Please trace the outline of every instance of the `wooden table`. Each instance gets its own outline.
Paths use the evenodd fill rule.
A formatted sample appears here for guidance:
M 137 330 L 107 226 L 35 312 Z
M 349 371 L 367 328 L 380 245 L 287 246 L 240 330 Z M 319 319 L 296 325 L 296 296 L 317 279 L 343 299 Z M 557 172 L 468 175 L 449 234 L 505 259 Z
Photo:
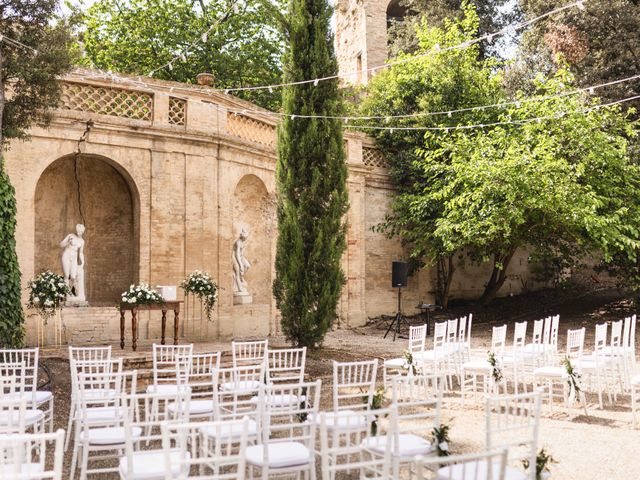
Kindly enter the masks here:
M 135 352 L 137 348 L 138 330 L 138 312 L 142 310 L 154 311 L 159 309 L 162 313 L 161 334 L 161 344 L 165 345 L 165 337 L 167 318 L 167 312 L 172 309 L 174 313 L 174 345 L 178 345 L 179 317 L 181 301 L 165 301 L 167 302 L 144 305 L 139 305 L 123 303 L 120 304 L 120 326 L 121 338 L 120 345 L 123 350 L 125 345 L 124 339 L 125 337 L 125 315 L 126 311 L 132 311 L 132 320 L 131 324 L 132 332 L 132 348 Z

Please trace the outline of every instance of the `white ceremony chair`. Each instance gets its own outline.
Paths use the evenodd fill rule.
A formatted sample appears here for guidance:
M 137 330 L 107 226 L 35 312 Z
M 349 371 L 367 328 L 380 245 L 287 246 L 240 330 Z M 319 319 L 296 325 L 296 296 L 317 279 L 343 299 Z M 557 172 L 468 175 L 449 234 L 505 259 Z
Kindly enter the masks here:
M 419 356 L 420 353 L 424 351 L 425 347 L 427 324 L 409 327 L 409 336 L 407 352 L 409 352 L 413 357 L 415 362 Z M 385 389 L 390 385 L 389 379 L 391 372 L 401 373 L 406 370 L 406 360 L 404 356 L 385 360 L 383 363 L 383 385 Z
M 311 418 L 317 419 L 320 396 L 321 380 L 315 382 L 308 382 L 291 385 L 282 385 L 276 384 L 266 385 L 261 388 L 260 395 L 264 398 L 286 396 L 302 398 L 304 396 L 306 400 L 300 403 L 288 403 L 276 404 L 265 401 L 260 402 L 261 406 L 261 420 L 262 432 L 259 444 L 246 447 L 246 462 L 252 476 L 254 471 L 260 472 L 263 480 L 268 479 L 270 475 L 277 475 L 297 473 L 304 473 L 311 476 L 315 475 L 315 445 L 316 422 L 304 420 Z
M 623 347 L 623 320 L 611 322 L 610 344 L 605 349 L 605 355 L 611 360 L 613 369 L 615 369 L 616 382 L 618 383 L 619 390 L 622 395 L 629 385 L 629 378 L 626 362 L 626 358 Z
M 218 375 L 220 376 L 219 387 L 220 391 L 235 392 L 244 392 L 256 394 L 264 383 L 265 377 L 265 368 L 264 364 L 256 364 L 252 365 L 248 365 L 219 369 Z
M 533 373 L 533 364 L 529 370 L 527 362 L 531 357 L 525 353 L 526 341 L 527 321 L 515 322 L 514 331 L 513 344 L 510 350 L 505 353 L 502 358 L 502 363 L 504 367 L 504 375 L 511 379 L 514 387 L 514 392 L 518 394 L 520 385 L 522 382 L 523 391 L 527 392 L 527 384 L 528 383 L 527 373 Z
M 460 384 L 461 388 L 461 402 L 464 407 L 466 396 L 472 395 L 474 400 L 477 401 L 478 387 L 482 388 L 483 398 L 490 394 L 496 394 L 500 383 L 506 391 L 504 372 L 501 382 L 496 382 L 493 373 L 493 367 L 487 358 L 484 359 L 466 362 L 462 365 L 461 380 Z M 491 347 L 490 351 L 494 356 L 496 360 L 496 367 L 502 370 L 502 359 L 505 349 L 507 326 L 506 324 L 499 327 L 493 327 L 492 332 Z
M 182 474 L 181 469 L 185 467 L 180 463 L 180 453 L 177 449 L 166 453 L 163 448 L 161 427 L 163 423 L 168 424 L 189 422 L 186 414 L 189 410 L 190 391 L 187 387 L 172 391 L 168 390 L 156 393 L 134 394 L 126 398 L 134 412 L 140 411 L 144 412 L 144 417 L 130 422 L 130 414 L 124 417 L 125 436 L 124 455 L 119 458 L 118 469 L 121 480 L 163 480 L 168 477 L 175 478 Z M 172 404 L 178 406 L 171 410 L 167 407 Z M 171 466 L 167 472 L 167 465 Z
M 152 352 L 153 366 L 153 383 L 147 386 L 147 393 L 174 392 L 187 386 L 192 365 L 193 344 L 177 345 L 159 345 L 154 343 Z
M 553 409 L 554 398 L 562 398 L 565 408 L 569 409 L 573 401 L 568 384 L 569 379 L 565 365 L 558 365 L 557 358 L 553 364 L 538 368 L 534 370 L 534 378 L 535 384 L 538 388 L 542 388 L 549 403 L 550 409 Z M 579 365 L 583 355 L 585 328 L 567 331 L 567 345 L 565 357 L 569 359 L 577 374 L 580 374 L 576 366 Z M 582 389 L 579 394 L 580 400 L 586 413 L 586 400 Z
M 129 372 L 114 372 L 80 373 L 78 381 L 78 418 L 75 423 L 76 426 L 71 467 L 71 477 L 75 474 L 78 456 L 81 460 L 80 479 L 85 480 L 88 474 L 98 474 L 118 471 L 117 467 L 105 467 L 89 469 L 89 462 L 103 462 L 109 459 L 118 458 L 124 448 L 125 442 L 125 421 L 133 421 L 133 409 L 128 406 L 127 397 L 135 393 L 137 384 L 137 370 Z M 135 439 L 141 435 L 140 428 L 132 430 L 132 435 Z M 93 452 L 101 455 L 90 457 Z
M 305 346 L 301 348 L 275 349 L 268 349 L 267 353 L 266 372 L 266 379 L 269 384 L 279 383 L 284 384 L 304 383 L 304 378 L 306 362 L 306 356 L 307 350 Z
M 74 426 L 74 422 L 77 416 L 77 407 L 75 400 L 77 397 L 77 368 L 82 367 L 85 363 L 94 364 L 103 364 L 105 370 L 111 368 L 111 360 L 112 346 L 98 347 L 75 347 L 69 346 L 68 350 L 70 366 L 71 385 L 72 387 L 71 398 L 65 444 L 65 451 L 68 449 L 71 433 Z
M 5 480 L 61 480 L 63 471 L 63 456 L 64 430 L 60 429 L 53 433 L 16 434 L 12 435 L 0 435 L 0 479 Z
M 505 480 L 508 452 L 507 447 L 478 453 L 440 457 L 417 457 L 415 461 L 415 468 L 418 480 Z
M 333 382 L 332 389 L 333 411 L 328 412 L 326 416 L 327 428 L 331 429 L 335 426 L 340 426 L 343 421 L 342 416 L 347 417 L 355 413 L 369 410 L 376 392 L 376 380 L 378 359 L 368 361 L 350 362 L 341 362 L 333 361 Z M 366 417 L 360 417 L 362 425 L 366 423 Z
M 216 394 L 214 387 L 213 377 L 216 376 L 220 366 L 220 352 L 191 354 L 191 365 L 187 377 L 187 385 L 191 391 L 188 416 L 190 420 L 198 419 L 205 420 L 213 420 L 215 413 L 215 404 L 214 395 Z M 167 407 L 171 410 L 177 406 L 171 404 Z
M 24 371 L 24 392 L 19 393 L 26 396 L 28 401 L 27 406 L 28 409 L 43 409 L 45 418 L 44 420 L 47 425 L 50 432 L 53 432 L 53 394 L 49 391 L 38 391 L 38 372 L 39 348 L 25 348 L 23 349 L 0 349 L 0 361 L 10 363 L 22 363 Z
M 387 442 L 381 452 L 374 452 L 362 447 L 367 444 L 367 439 L 376 436 L 382 428 L 377 426 L 378 422 L 394 423 L 397 409 L 393 407 L 354 413 L 341 417 L 340 427 L 327 423 L 327 412 L 319 412 L 319 423 L 320 449 L 318 453 L 321 461 L 321 480 L 334 480 L 355 472 L 359 473 L 359 478 L 363 480 L 391 480 L 391 454 L 392 442 Z M 371 431 L 373 424 L 377 425 L 375 431 Z M 359 440 L 354 443 L 354 438 Z
M 234 384 L 234 368 L 224 368 L 218 370 L 213 377 L 213 386 L 215 407 L 213 420 L 220 423 L 230 422 L 229 425 L 236 427 L 220 430 L 216 428 L 209 429 L 203 428 L 201 432 L 202 436 L 208 436 L 215 440 L 217 435 L 222 435 L 225 441 L 238 440 L 241 432 L 237 429 L 237 421 L 247 419 L 247 444 L 255 444 L 261 431 L 260 425 L 262 408 L 260 404 L 262 397 L 258 395 L 261 383 L 254 389 L 243 388 L 241 383 L 238 390 L 232 390 L 227 387 Z M 248 366 L 241 369 L 261 372 L 262 366 Z M 219 387 L 221 385 L 228 385 L 225 389 Z
M 216 480 L 244 480 L 246 468 L 246 452 L 248 433 L 248 418 L 239 420 L 210 422 L 171 423 L 163 423 L 161 427 L 166 476 L 164 480 L 185 480 L 189 479 Z M 233 438 L 225 434 L 230 431 L 239 432 Z M 200 435 L 204 431 L 212 433 L 209 435 Z M 167 463 L 170 458 L 172 464 Z
M 0 432 L 7 434 L 10 433 L 25 433 L 29 430 L 35 433 L 44 431 L 45 415 L 43 411 L 33 407 L 28 396 L 24 394 L 25 390 L 25 370 L 23 362 L 13 364 L 11 363 L 4 363 L 0 365 Z
M 599 409 L 603 408 L 602 392 L 606 390 L 609 403 L 612 403 L 611 388 L 610 382 L 613 376 L 614 359 L 606 354 L 608 326 L 606 322 L 595 326 L 595 338 L 594 351 L 589 355 L 584 355 L 576 363 L 575 367 L 580 374 L 588 378 L 589 391 L 592 391 L 593 384 L 595 379 L 595 387 L 598 395 Z
M 458 347 L 462 355 L 462 363 L 470 360 L 471 339 L 471 335 L 472 321 L 473 314 L 469 313 L 470 315 L 461 317 L 460 320 L 458 334 Z
M 260 341 L 246 341 L 242 342 L 232 341 L 232 363 L 234 367 L 252 365 L 264 365 L 266 361 L 268 346 L 268 339 Z
M 392 405 L 396 410 L 396 414 L 388 423 L 387 433 L 370 436 L 363 441 L 364 449 L 379 455 L 385 455 L 388 442 L 391 442 L 392 472 L 392 478 L 399 478 L 402 465 L 410 465 L 416 455 L 429 455 L 432 451 L 432 446 L 430 441 L 423 436 L 440 427 L 440 412 L 442 397 L 442 389 L 431 377 L 421 376 L 406 376 L 404 377 L 395 377 L 392 382 Z
M 447 322 L 439 322 L 434 325 L 433 345 L 432 349 L 425 350 L 414 355 L 414 362 L 417 363 L 419 372 L 423 375 L 430 374 L 434 377 L 439 378 L 444 376 L 448 380 L 443 387 L 448 389 L 452 387 L 452 378 L 451 380 L 452 370 L 450 364 L 450 351 L 447 342 Z
M 640 373 L 635 375 L 631 379 L 630 384 L 631 402 L 632 424 L 632 428 L 636 429 L 637 423 L 637 413 L 640 408 L 639 404 L 640 394 Z

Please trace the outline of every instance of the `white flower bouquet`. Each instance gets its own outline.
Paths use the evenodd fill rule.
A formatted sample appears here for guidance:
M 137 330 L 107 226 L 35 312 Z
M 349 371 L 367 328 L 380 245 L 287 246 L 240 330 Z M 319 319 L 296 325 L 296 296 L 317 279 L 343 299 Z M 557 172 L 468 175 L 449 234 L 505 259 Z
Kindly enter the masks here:
M 29 281 L 27 286 L 30 292 L 27 307 L 37 310 L 46 324 L 48 319 L 53 316 L 58 309 L 60 309 L 67 296 L 71 292 L 69 288 L 66 284 L 63 277 L 50 271 L 44 271 Z
M 157 290 L 144 283 L 137 285 L 131 285 L 128 290 L 122 293 L 121 298 L 122 304 L 141 305 L 147 305 L 151 304 L 164 303 L 163 297 L 159 294 Z
M 185 294 L 194 295 L 199 298 L 203 305 L 208 319 L 210 322 L 212 312 L 218 297 L 218 285 L 213 281 L 208 273 L 197 270 L 189 275 L 180 285 L 185 292 Z

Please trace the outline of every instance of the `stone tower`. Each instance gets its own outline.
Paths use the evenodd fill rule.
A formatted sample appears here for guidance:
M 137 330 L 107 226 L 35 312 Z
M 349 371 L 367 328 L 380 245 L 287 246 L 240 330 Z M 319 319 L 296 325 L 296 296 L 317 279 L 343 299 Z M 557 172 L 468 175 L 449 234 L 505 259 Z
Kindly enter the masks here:
M 340 75 L 355 73 L 347 77 L 343 77 L 343 82 L 353 84 L 365 84 L 372 73 L 366 73 L 368 69 L 384 64 L 387 58 L 387 22 L 389 14 L 393 15 L 398 0 L 354 0 L 336 0 L 335 7 L 335 34 L 336 52 Z

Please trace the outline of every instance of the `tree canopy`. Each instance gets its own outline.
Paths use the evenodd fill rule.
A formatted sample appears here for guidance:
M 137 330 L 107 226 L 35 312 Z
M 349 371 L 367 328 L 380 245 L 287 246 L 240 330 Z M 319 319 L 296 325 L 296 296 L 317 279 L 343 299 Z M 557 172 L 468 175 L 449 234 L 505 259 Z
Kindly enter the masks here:
M 636 193 L 640 177 L 640 167 L 629 158 L 629 145 L 636 135 L 636 126 L 617 107 L 593 108 L 601 100 L 583 95 L 565 95 L 551 99 L 547 97 L 566 93 L 575 88 L 572 75 L 561 67 L 553 77 L 538 75 L 529 96 L 518 92 L 513 104 L 505 107 L 459 113 L 425 116 L 406 120 L 389 119 L 388 126 L 454 127 L 461 125 L 497 123 L 493 126 L 472 129 L 452 128 L 448 131 L 383 131 L 377 134 L 380 144 L 390 152 L 391 170 L 398 189 L 391 213 L 380 227 L 392 235 L 399 235 L 412 246 L 413 257 L 436 263 L 445 272 L 440 299 L 446 303 L 447 286 L 455 269 L 454 256 L 463 252 L 477 262 L 492 261 L 493 268 L 481 300 L 486 303 L 493 299 L 506 278 L 509 262 L 518 248 L 525 247 L 538 253 L 599 252 L 606 260 L 621 255 L 634 260 L 640 241 L 640 202 Z M 501 82 L 501 71 L 489 61 L 481 61 L 472 49 L 438 52 L 396 65 L 372 79 L 362 108 L 365 114 L 390 115 L 400 112 L 443 111 L 492 103 L 507 96 Z M 445 22 L 441 28 L 422 25 L 418 33 L 422 52 L 429 52 L 437 42 L 443 47 L 473 38 L 478 19 L 472 7 L 465 6 L 465 18 Z
M 77 11 L 80 22 L 81 39 L 86 53 L 85 62 L 101 69 L 145 75 L 177 57 L 170 67 L 166 66 L 153 74 L 157 78 L 194 84 L 197 73 L 208 72 L 214 74 L 217 87 L 235 87 L 279 83 L 282 73 L 280 60 L 283 38 L 280 12 L 269 3 L 258 0 L 132 0 L 125 2 L 114 0 L 99 0 L 84 12 Z M 280 93 L 278 89 L 271 92 L 264 90 L 237 92 L 239 96 L 271 109 L 278 109 L 280 102 Z M 203 39 L 203 33 L 212 26 L 212 31 Z

